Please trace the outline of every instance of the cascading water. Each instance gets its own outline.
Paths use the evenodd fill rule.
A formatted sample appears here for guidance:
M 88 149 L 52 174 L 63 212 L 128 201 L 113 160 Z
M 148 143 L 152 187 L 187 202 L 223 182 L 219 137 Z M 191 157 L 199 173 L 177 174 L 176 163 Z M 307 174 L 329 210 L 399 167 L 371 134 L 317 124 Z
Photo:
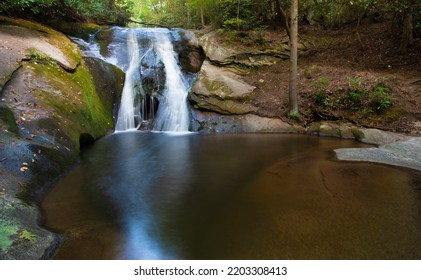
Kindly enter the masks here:
M 125 80 L 115 130 L 119 132 L 140 129 L 150 129 L 158 131 L 189 131 L 189 109 L 187 101 L 187 94 L 196 75 L 183 72 L 180 67 L 177 53 L 174 49 L 173 40 L 181 41 L 179 33 L 184 33 L 177 30 L 170 30 L 162 28 L 126 28 L 112 27 L 112 38 L 108 38 L 108 45 L 107 50 L 101 49 L 94 39 L 84 45 L 79 42 L 81 46 L 85 48 L 85 55 L 101 59 L 118 67 L 125 72 Z M 103 38 L 110 31 L 106 31 L 98 36 Z
M 180 74 L 180 70 L 175 57 L 173 46 L 169 38 L 169 33 L 156 33 L 154 39 L 155 47 L 165 67 L 166 76 L 165 91 L 153 126 L 154 130 L 165 131 L 188 131 L 189 123 L 189 118 L 187 104 L 187 97 L 188 91 L 186 82 Z
M 129 57 L 130 63 L 127 71 L 121 99 L 121 103 L 118 115 L 117 123 L 115 129 L 117 131 L 124 131 L 129 130 L 136 129 L 134 100 L 135 98 L 135 91 L 136 79 L 139 75 L 138 65 L 139 61 L 139 53 L 137 40 L 136 35 L 134 30 L 129 31 L 128 40 L 128 47 Z

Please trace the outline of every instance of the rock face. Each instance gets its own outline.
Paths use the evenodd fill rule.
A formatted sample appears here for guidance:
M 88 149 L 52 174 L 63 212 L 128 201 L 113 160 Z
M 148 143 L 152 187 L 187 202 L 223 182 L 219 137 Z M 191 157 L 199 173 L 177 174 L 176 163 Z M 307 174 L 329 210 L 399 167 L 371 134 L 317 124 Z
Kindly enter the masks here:
M 240 76 L 226 69 L 217 67 L 206 61 L 203 65 L 201 72 L 189 95 L 189 100 L 198 108 L 216 112 L 221 114 L 236 115 L 250 113 L 256 111 L 256 108 L 244 102 L 250 99 L 255 88 L 241 80 Z
M 41 25 L 25 21 L 0 18 L 0 61 L 8 65 L 0 69 L 0 254 L 0 259 L 29 259 L 50 258 L 60 237 L 41 228 L 37 225 L 40 219 L 37 205 L 43 194 L 57 177 L 73 164 L 79 153 L 81 145 L 102 136 L 113 127 L 113 104 L 119 91 L 118 87 L 99 81 L 95 84 L 94 77 L 103 77 L 103 81 L 109 81 L 118 85 L 114 69 L 94 61 L 84 61 L 79 51 L 67 37 Z
M 12 20 L 4 17 L 0 17 L 0 23 L 2 23 L 0 30 L 0 35 L 2 39 L 0 51 L 0 62 L 2 66 L 0 73 L 0 90 L 10 78 L 15 69 L 19 67 L 21 61 L 31 56 L 43 54 L 55 60 L 60 66 L 69 71 L 74 71 L 80 63 L 81 59 L 78 49 L 72 44 L 68 44 L 68 39 L 62 34 L 46 27 L 22 20 Z M 39 53 L 33 53 L 35 49 Z
M 264 118 L 257 115 L 257 108 L 249 103 L 254 94 L 255 87 L 247 83 L 243 75 L 248 69 L 269 66 L 289 58 L 289 48 L 287 42 L 283 43 L 272 49 L 262 50 L 251 48 L 240 48 L 221 43 L 216 32 L 209 32 L 199 37 L 198 41 L 206 55 L 206 59 L 196 80 L 189 94 L 188 98 L 192 105 L 192 129 L 196 131 L 211 132 L 266 132 L 270 131 L 283 132 L 290 132 L 295 129 L 301 132 L 304 129 L 299 129 L 284 122 L 279 119 Z
M 289 48 L 287 42 L 278 46 L 277 48 L 264 51 L 252 48 L 248 49 L 238 49 L 233 46 L 220 45 L 218 38 L 217 32 L 209 32 L 199 38 L 199 42 L 203 47 L 208 58 L 213 63 L 219 65 L 225 65 L 234 64 L 249 67 L 256 67 L 269 66 L 278 63 L 278 62 L 289 58 Z M 304 46 L 300 46 L 300 48 L 304 48 Z

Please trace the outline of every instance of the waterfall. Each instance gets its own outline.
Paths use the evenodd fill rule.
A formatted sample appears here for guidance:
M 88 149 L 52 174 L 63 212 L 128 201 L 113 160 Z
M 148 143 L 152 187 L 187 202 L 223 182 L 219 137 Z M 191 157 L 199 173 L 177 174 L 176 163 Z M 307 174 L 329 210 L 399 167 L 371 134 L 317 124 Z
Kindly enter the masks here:
M 120 132 L 141 129 L 146 129 L 158 131 L 189 131 L 189 109 L 187 101 L 188 92 L 197 75 L 193 73 L 183 72 L 180 67 L 177 53 L 174 46 L 175 43 L 179 52 L 185 44 L 195 38 L 185 37 L 186 32 L 182 30 L 170 30 L 162 28 L 130 28 L 112 27 L 102 29 L 91 36 L 88 43 L 78 38 L 72 38 L 81 48 L 85 56 L 103 60 L 120 68 L 125 74 L 125 83 L 123 89 L 115 128 L 115 132 Z M 96 42 L 97 37 L 102 42 Z
M 135 118 L 140 116 L 135 114 L 135 98 L 137 82 L 139 78 L 139 48 L 135 31 L 134 29 L 129 32 L 127 39 L 127 43 L 129 58 L 129 66 L 125 74 L 125 83 L 123 89 L 118 117 L 115 129 L 117 131 L 124 131 L 136 129 L 136 123 Z
M 128 31 L 126 46 L 128 67 L 122 63 L 117 63 L 125 72 L 126 77 L 124 86 L 115 130 L 119 132 L 139 129 L 142 125 L 157 131 L 188 131 L 189 125 L 189 115 L 187 101 L 187 97 L 189 85 L 183 77 L 171 39 L 171 34 L 169 30 L 160 28 L 155 29 L 139 28 L 133 28 Z M 142 81 L 144 74 L 143 68 L 146 67 L 145 73 L 152 70 L 156 72 L 160 69 L 161 65 L 163 65 L 165 76 L 165 85 L 162 93 L 155 90 L 149 95 L 144 92 Z M 121 56 L 121 51 L 116 47 L 121 47 L 121 44 L 115 43 L 115 47 L 111 46 L 112 57 L 116 57 Z M 158 84 L 157 89 L 161 88 L 159 74 L 153 74 L 154 82 Z M 139 46 L 139 42 L 138 34 L 143 41 L 143 45 Z M 155 113 L 157 101 L 160 105 Z M 117 58 L 117 61 L 122 60 Z
M 160 131 L 188 131 L 189 125 L 189 117 L 187 105 L 187 96 L 188 92 L 187 83 L 182 77 L 180 68 L 176 60 L 174 49 L 169 37 L 169 32 L 160 32 L 154 34 L 154 43 L 156 51 L 159 55 L 165 67 L 166 76 L 165 89 L 154 124 L 153 129 Z

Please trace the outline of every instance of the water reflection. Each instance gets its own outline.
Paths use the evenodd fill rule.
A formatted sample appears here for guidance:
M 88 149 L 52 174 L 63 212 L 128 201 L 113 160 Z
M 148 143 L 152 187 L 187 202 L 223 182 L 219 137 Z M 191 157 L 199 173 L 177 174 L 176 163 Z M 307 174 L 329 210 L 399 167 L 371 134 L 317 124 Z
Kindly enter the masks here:
M 420 174 L 373 164 L 339 163 L 333 160 L 332 149 L 362 145 L 354 142 L 290 135 L 213 135 L 134 132 L 109 136 L 95 144 L 92 149 L 84 153 L 80 165 L 57 185 L 43 203 L 48 228 L 67 233 L 68 239 L 56 257 L 62 259 L 356 259 L 421 258 L 420 202 L 419 191 Z

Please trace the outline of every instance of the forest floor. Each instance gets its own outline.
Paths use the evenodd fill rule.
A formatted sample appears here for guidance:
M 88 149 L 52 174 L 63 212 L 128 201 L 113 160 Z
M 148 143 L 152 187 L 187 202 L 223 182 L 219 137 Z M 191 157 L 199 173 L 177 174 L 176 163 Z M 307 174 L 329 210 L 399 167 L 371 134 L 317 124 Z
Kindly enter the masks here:
M 300 54 L 298 64 L 299 109 L 301 116 L 300 123 L 305 126 L 315 121 L 328 120 L 349 122 L 360 126 L 380 129 L 414 135 L 421 135 L 421 39 L 416 39 L 406 55 L 399 54 L 399 36 L 391 31 L 391 25 L 387 23 L 363 22 L 357 33 L 354 24 L 340 30 L 327 30 L 311 26 L 300 26 L 300 41 L 307 46 L 308 50 Z M 259 108 L 257 113 L 263 116 L 280 118 L 288 121 L 288 107 L 289 61 L 284 61 L 275 65 L 254 71 L 244 78 L 257 89 L 251 103 Z M 264 40 L 268 43 L 288 40 L 286 34 L 275 31 L 267 31 Z

